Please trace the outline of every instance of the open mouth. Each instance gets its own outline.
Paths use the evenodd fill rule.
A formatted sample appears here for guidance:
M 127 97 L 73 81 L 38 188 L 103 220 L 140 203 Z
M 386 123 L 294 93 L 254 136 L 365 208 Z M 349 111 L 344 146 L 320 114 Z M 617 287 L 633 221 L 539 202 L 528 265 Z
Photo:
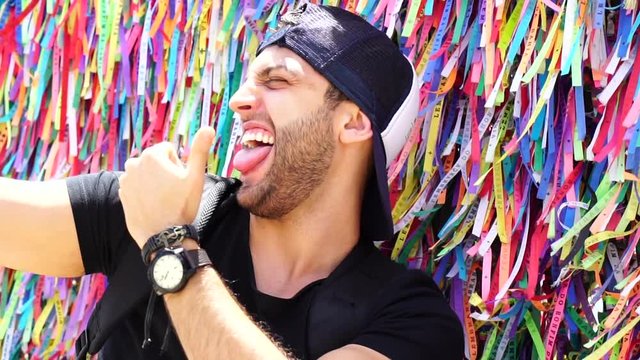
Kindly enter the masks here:
M 256 127 L 252 127 L 245 130 L 245 131 L 241 139 L 242 148 L 235 156 L 233 162 L 234 167 L 244 175 L 255 170 L 264 163 L 271 151 L 275 142 L 275 137 L 271 132 L 265 129 Z
M 261 146 L 270 146 L 274 144 L 274 137 L 265 131 L 257 129 L 251 129 L 244 133 L 241 140 L 244 149 L 252 149 Z

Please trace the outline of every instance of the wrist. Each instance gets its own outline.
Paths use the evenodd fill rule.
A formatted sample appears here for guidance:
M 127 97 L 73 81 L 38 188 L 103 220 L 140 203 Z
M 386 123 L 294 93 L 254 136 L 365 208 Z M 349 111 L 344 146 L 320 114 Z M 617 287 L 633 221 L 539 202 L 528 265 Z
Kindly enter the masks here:
M 189 238 L 185 238 L 182 242 L 182 247 L 186 250 L 195 250 L 200 248 L 200 247 L 197 241 L 193 239 Z
M 194 240 L 189 238 L 185 238 L 184 240 L 183 238 L 181 245 L 179 246 L 186 250 L 196 250 L 200 248 L 199 243 Z M 150 262 L 154 260 L 158 253 L 158 252 L 163 249 L 158 249 L 150 254 L 149 258 Z
M 185 250 L 198 249 L 198 233 L 196 228 L 192 225 L 188 224 L 189 225 L 173 226 L 168 228 L 148 238 L 141 249 L 141 255 L 145 265 L 149 265 L 153 255 L 162 249 L 178 247 L 183 247 L 184 241 L 188 239 L 193 242 L 183 249 Z

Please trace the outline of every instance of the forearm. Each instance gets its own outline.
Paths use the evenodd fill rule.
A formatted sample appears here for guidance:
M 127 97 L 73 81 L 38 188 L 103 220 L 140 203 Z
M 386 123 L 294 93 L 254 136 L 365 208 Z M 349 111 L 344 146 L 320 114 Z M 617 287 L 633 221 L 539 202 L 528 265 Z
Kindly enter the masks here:
M 216 271 L 210 268 L 205 268 L 199 270 L 189 281 L 186 287 L 178 293 L 164 295 L 169 313 L 181 343 L 189 359 L 195 360 L 208 359 L 288 359 L 284 351 L 277 346 L 249 317 L 228 290 Z

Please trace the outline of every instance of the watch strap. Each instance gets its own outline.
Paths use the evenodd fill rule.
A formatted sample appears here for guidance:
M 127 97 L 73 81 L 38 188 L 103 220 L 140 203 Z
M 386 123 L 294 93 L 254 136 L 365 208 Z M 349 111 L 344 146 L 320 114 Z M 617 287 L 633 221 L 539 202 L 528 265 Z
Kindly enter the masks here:
M 189 268 L 194 270 L 201 267 L 212 265 L 212 263 L 207 253 L 204 249 L 200 248 L 198 249 L 188 250 L 184 251 L 184 255 L 189 265 Z
M 141 252 L 143 262 L 147 267 L 150 262 L 150 258 L 151 254 L 163 248 L 169 248 L 179 243 L 186 238 L 192 239 L 199 243 L 198 233 L 195 227 L 190 224 L 170 227 L 163 231 L 150 237 L 142 247 Z

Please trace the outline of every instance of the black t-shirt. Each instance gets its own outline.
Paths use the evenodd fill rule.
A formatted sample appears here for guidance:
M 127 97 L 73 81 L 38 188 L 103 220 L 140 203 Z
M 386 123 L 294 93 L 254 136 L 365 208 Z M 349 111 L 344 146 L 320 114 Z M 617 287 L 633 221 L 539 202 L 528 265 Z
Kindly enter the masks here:
M 464 346 L 462 329 L 459 321 L 432 280 L 422 272 L 405 270 L 399 277 L 379 291 L 365 326 L 353 338 L 337 340 L 342 345 L 359 344 L 377 351 L 392 359 L 462 359 Z M 249 215 L 247 211 L 239 207 L 232 196 L 210 237 L 201 240 L 201 245 L 208 253 L 216 269 L 238 300 L 257 323 L 275 339 L 298 358 L 309 358 L 308 339 L 308 315 L 314 294 L 322 288 L 324 281 L 320 280 L 309 284 L 291 299 L 280 299 L 257 291 L 248 243 Z M 129 246 L 137 246 L 128 233 L 122 208 L 118 195 L 118 175 L 108 172 L 71 178 L 67 182 L 82 258 L 86 273 L 103 273 L 109 276 L 115 272 L 119 260 Z M 170 323 L 162 301 L 157 301 L 151 325 L 151 345 L 142 350 L 144 322 L 147 303 L 145 299 L 133 307 L 128 317 L 109 337 L 100 354 L 100 359 L 187 359 L 174 332 L 165 332 Z M 360 243 L 357 247 L 372 245 Z M 161 352 L 163 342 L 167 346 Z M 354 256 L 355 251 L 344 260 Z

